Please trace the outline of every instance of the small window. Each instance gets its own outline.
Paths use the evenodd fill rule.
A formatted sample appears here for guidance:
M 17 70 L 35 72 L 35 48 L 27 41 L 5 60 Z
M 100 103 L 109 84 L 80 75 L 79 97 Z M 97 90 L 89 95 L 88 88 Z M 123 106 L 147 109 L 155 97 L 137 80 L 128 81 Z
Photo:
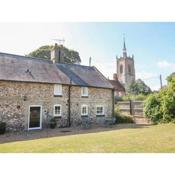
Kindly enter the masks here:
M 104 106 L 97 106 L 96 109 L 96 115 L 104 115 Z
M 54 116 L 61 116 L 61 105 L 54 105 Z
M 120 65 L 120 73 L 123 73 L 123 65 Z
M 81 90 L 81 96 L 86 97 L 88 96 L 88 87 L 82 87 Z
M 81 114 L 82 116 L 87 115 L 88 115 L 88 106 L 86 105 L 82 105 L 81 108 Z
M 54 95 L 56 95 L 61 96 L 62 94 L 62 85 L 60 85 L 56 84 L 55 86 L 54 84 Z
M 131 73 L 131 67 L 132 66 L 128 65 L 128 71 L 130 75 Z

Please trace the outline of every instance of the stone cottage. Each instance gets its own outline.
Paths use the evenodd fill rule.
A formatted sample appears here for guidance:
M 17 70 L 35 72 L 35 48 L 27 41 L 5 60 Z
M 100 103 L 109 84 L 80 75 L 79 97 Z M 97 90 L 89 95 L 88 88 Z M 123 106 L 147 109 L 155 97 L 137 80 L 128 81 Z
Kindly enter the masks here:
M 8 130 L 26 130 L 43 129 L 47 120 L 48 114 L 56 118 L 58 127 L 76 126 L 81 123 L 82 117 L 90 117 L 94 123 L 98 123 L 100 120 L 113 115 L 114 101 L 113 95 L 114 95 L 113 87 L 105 77 L 93 66 L 86 66 L 74 64 L 65 64 L 63 59 L 60 59 L 60 55 L 56 46 L 51 52 L 51 60 L 47 60 L 16 55 L 4 53 L 0 53 L 0 121 L 6 121 Z

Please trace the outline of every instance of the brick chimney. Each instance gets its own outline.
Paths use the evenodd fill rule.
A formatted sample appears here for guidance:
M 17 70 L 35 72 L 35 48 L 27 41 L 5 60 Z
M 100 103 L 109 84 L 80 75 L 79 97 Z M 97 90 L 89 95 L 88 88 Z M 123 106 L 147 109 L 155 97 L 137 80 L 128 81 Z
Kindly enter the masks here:
M 118 77 L 116 73 L 114 73 L 113 76 L 113 80 L 116 80 L 117 82 L 118 78 Z
M 64 57 L 62 51 L 61 47 L 62 49 L 63 47 L 63 45 L 58 45 L 56 42 L 55 45 L 53 49 L 51 51 L 51 59 L 53 63 L 64 63 Z

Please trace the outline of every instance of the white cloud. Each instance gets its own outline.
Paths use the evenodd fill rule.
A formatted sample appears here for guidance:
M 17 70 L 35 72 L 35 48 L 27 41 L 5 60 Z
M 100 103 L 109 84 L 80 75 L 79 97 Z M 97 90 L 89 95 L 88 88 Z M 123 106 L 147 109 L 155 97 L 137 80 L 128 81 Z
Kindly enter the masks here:
M 151 86 L 150 86 L 152 90 L 160 90 L 160 85 L 153 85 Z
M 165 60 L 162 60 L 157 63 L 157 64 L 159 68 L 163 68 L 175 70 L 175 64 L 173 63 L 171 63 Z
M 152 90 L 159 90 L 160 86 L 159 78 L 159 74 L 158 73 L 150 72 L 143 71 L 140 71 L 136 72 L 136 79 L 140 79 L 139 78 L 143 80 Z
M 139 72 L 136 72 L 136 78 L 139 79 L 139 78 L 143 80 L 151 79 L 159 77 L 158 76 L 158 74 L 156 73 L 148 72 L 143 71 Z

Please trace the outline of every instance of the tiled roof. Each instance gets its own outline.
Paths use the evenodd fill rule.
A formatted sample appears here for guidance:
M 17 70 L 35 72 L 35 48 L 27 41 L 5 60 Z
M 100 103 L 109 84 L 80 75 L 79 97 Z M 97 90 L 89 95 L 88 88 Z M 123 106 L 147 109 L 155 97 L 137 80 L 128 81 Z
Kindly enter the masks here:
M 121 91 L 125 92 L 125 89 L 123 85 L 117 80 L 109 80 L 109 81 L 113 87 L 116 91 Z
M 0 80 L 18 81 L 27 82 L 53 83 L 64 84 L 70 84 L 71 81 L 73 85 L 88 86 L 96 87 L 109 88 L 113 88 L 106 78 L 94 67 L 85 66 L 74 64 L 54 64 L 49 60 L 34 58 L 23 56 L 16 55 L 4 53 L 0 53 Z

